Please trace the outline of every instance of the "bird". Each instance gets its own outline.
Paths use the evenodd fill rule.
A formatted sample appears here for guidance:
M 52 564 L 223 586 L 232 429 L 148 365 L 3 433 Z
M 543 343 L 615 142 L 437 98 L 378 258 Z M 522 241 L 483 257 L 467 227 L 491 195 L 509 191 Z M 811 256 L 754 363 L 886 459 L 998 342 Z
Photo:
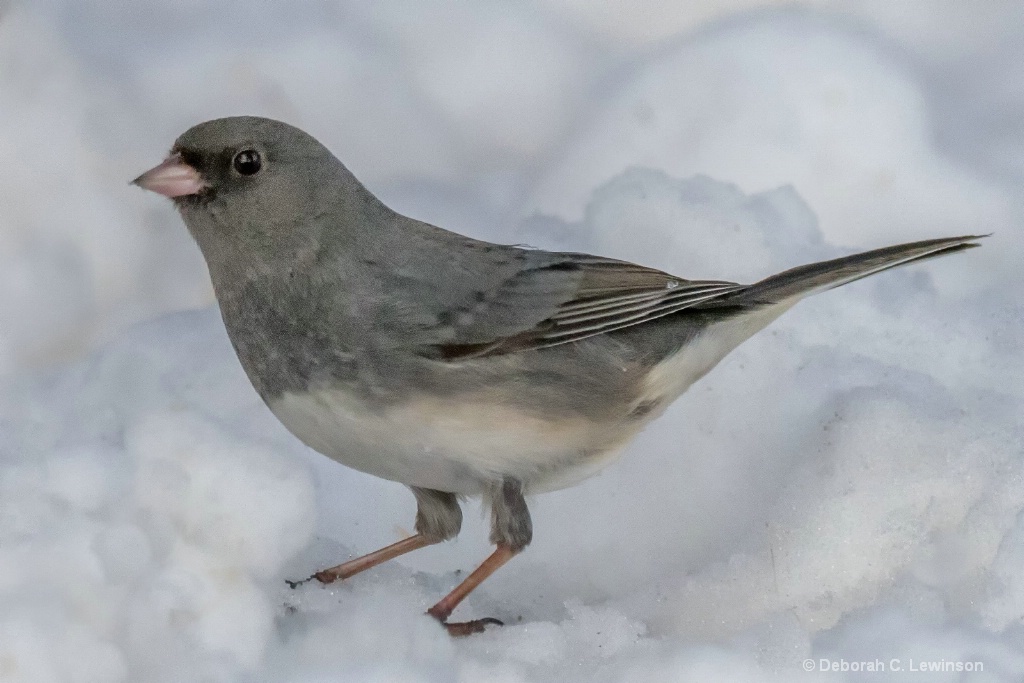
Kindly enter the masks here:
M 329 149 L 301 129 L 266 117 L 234 116 L 199 123 L 178 137 L 165 161 L 134 179 L 134 184 L 170 198 L 204 256 L 227 334 L 250 382 L 277 419 L 305 445 L 348 467 L 408 486 L 416 500 L 415 534 L 381 549 L 311 575 L 322 583 L 345 579 L 411 551 L 454 538 L 461 531 L 463 498 L 480 496 L 490 509 L 490 540 L 496 549 L 469 575 L 427 611 L 455 637 L 480 632 L 498 619 L 450 620 L 453 610 L 481 583 L 530 544 L 534 530 L 526 496 L 576 485 L 608 465 L 631 439 L 731 351 L 805 297 L 899 266 L 974 248 L 983 234 L 911 242 L 796 267 L 747 285 L 724 280 L 692 280 L 615 258 L 484 242 L 399 214 L 371 193 Z

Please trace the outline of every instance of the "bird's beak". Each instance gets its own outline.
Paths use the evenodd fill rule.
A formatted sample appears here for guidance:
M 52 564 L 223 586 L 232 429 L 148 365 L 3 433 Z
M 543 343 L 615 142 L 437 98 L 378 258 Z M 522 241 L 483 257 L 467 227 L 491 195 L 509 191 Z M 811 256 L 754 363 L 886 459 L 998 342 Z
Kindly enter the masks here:
M 197 170 L 182 160 L 181 155 L 173 154 L 160 164 L 139 176 L 132 183 L 146 189 L 171 198 L 197 194 L 205 187 L 205 183 Z

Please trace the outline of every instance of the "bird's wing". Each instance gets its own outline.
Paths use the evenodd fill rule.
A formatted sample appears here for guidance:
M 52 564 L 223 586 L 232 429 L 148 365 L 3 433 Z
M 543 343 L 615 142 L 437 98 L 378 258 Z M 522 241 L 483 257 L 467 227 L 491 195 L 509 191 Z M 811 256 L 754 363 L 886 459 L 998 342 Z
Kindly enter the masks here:
M 560 254 L 533 266 L 521 268 L 485 291 L 477 291 L 441 316 L 446 328 L 445 337 L 424 350 L 424 355 L 450 360 L 495 355 L 562 344 L 644 323 L 740 291 L 744 286 L 724 281 L 690 281 L 656 270 L 627 262 L 578 254 Z

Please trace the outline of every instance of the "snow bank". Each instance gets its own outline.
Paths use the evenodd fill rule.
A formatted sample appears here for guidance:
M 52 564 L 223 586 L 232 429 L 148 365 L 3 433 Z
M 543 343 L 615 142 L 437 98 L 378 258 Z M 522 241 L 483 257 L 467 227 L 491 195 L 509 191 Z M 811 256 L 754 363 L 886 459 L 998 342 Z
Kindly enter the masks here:
M 530 201 L 540 212 L 577 218 L 593 189 L 629 165 L 653 166 L 683 177 L 699 173 L 731 180 L 750 193 L 792 184 L 818 216 L 824 233 L 836 243 L 855 245 L 960 231 L 967 225 L 984 226 L 985 231 L 1005 229 L 1010 217 L 1010 198 L 963 168 L 955 166 L 934 150 L 926 98 L 907 64 L 880 41 L 865 40 L 862 34 L 822 17 L 793 12 L 738 20 L 665 49 L 662 55 L 609 93 L 607 102 L 560 161 L 553 164 Z
M 128 191 L 124 169 L 115 162 L 116 150 L 107 150 L 92 134 L 96 126 L 93 102 L 113 95 L 101 80 L 87 77 L 50 28 L 26 12 L 16 9 L 0 14 L 0 87 L 3 91 L 0 115 L 0 155 L 7 161 L 0 170 L 0 308 L 5 323 L 0 334 L 0 372 L 29 364 L 40 365 L 79 354 L 111 329 L 156 308 L 199 305 L 209 287 L 199 284 L 200 268 L 180 269 L 181 280 L 165 292 L 158 287 L 180 262 L 172 248 L 164 252 L 170 263 L 157 258 L 168 241 L 139 218 L 144 212 L 140 198 Z
M 191 680 L 211 667 L 252 668 L 260 663 L 266 642 L 273 636 L 274 609 L 263 596 L 287 557 L 305 545 L 313 526 L 315 503 L 312 483 L 301 463 L 259 435 L 263 418 L 239 371 L 214 314 L 175 315 L 138 331 L 84 364 L 22 394 L 7 395 L 0 521 L 0 623 L 10 638 L 0 638 L 0 658 L 12 680 Z

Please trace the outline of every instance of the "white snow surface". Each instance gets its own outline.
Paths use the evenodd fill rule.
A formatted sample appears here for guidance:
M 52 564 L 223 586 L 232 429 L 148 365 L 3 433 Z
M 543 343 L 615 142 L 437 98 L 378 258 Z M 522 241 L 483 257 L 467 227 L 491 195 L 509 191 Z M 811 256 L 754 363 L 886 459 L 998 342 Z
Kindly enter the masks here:
M 97 683 L 167 681 L 1024 681 L 1024 277 L 1024 118 L 1024 2 L 822 0 L 797 9 L 769 1 L 512 1 L 270 2 L 96 3 L 0 1 L 0 503 L 0 681 Z M 482 238 L 626 258 L 688 277 L 750 281 L 801 263 L 901 241 L 954 234 L 995 232 L 980 249 L 888 273 L 809 299 L 737 350 L 631 444 L 618 462 L 579 487 L 532 498 L 535 542 L 468 599 L 455 618 L 498 617 L 507 626 L 455 641 L 422 613 L 488 554 L 487 522 L 469 501 L 463 534 L 333 586 L 284 584 L 410 534 L 415 505 L 406 488 L 346 469 L 305 448 L 278 424 L 250 387 L 223 332 L 199 254 L 169 205 L 126 184 L 160 159 L 178 133 L 199 120 L 242 113 L 276 116 L 315 133 L 395 208 Z M 824 671 L 879 662 L 884 672 Z M 915 673 L 932 662 L 954 670 Z

